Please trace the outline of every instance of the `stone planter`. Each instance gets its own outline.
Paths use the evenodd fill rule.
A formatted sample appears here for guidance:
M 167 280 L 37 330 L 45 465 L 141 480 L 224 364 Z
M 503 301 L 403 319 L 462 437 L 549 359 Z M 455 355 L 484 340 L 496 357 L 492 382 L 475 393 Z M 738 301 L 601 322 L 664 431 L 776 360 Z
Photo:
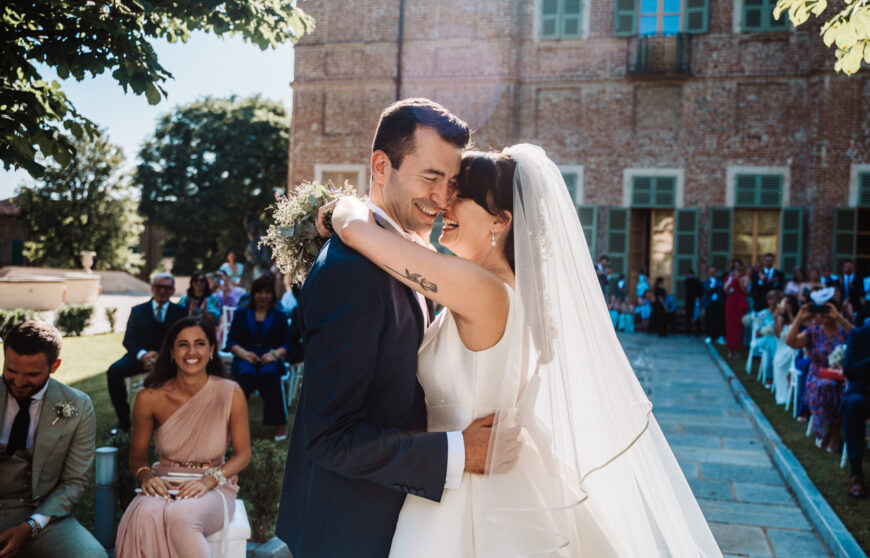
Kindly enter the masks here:
M 97 302 L 101 293 L 101 277 L 97 273 L 69 273 L 64 276 L 67 290 L 66 299 L 66 304 L 93 304 Z
M 64 277 L 32 276 L 20 275 L 22 276 L 4 277 L 0 278 L 0 308 L 10 310 L 18 308 L 26 308 L 39 311 L 56 310 L 64 304 L 66 292 L 66 281 Z

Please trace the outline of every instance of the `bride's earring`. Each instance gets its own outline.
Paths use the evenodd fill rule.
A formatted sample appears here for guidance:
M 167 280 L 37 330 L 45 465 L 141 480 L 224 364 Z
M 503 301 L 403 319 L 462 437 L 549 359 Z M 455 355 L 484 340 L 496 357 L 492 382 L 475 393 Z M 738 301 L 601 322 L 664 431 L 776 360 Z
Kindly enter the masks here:
M 494 248 L 496 245 L 496 243 L 495 234 L 493 230 L 491 233 L 491 243 Z

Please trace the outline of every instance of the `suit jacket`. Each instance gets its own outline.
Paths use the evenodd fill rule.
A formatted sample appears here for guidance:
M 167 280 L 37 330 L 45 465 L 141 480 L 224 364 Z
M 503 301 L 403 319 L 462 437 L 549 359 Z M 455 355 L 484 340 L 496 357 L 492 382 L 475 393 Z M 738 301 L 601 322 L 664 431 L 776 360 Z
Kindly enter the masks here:
M 692 276 L 693 277 L 688 277 L 684 280 L 685 300 L 693 301 L 703 297 L 704 293 L 704 287 L 702 282 L 696 277 Z
M 753 300 L 753 308 L 756 312 L 767 308 L 766 296 L 772 290 L 777 290 L 784 291 L 786 283 L 784 271 L 774 269 L 772 278 L 767 282 L 763 273 L 760 274 L 754 271 L 753 272 L 750 290 L 750 294 Z
M 718 278 L 715 278 L 715 284 L 711 286 L 711 278 L 708 277 L 703 283 L 703 295 L 701 303 L 702 307 L 707 308 L 714 304 L 718 305 L 722 305 L 725 299 L 722 281 Z
M 426 432 L 426 413 L 423 391 L 416 378 L 417 354 L 424 330 L 421 310 L 413 292 L 346 245 L 334 234 L 321 252 L 304 283 L 301 296 L 305 366 L 299 405 L 291 436 L 276 529 L 277 536 L 287 543 L 295 558 L 387 557 L 398 516 L 407 492 L 439 502 L 447 475 L 447 438 L 445 432 Z
M 847 392 L 861 392 L 870 394 L 870 325 L 859 327 L 851 331 L 847 341 L 843 364 L 843 371 L 847 381 Z
M 849 286 L 849 294 L 848 299 L 852 304 L 853 310 L 858 311 L 861 305 L 861 298 L 865 297 L 863 282 L 857 275 L 853 274 L 852 277 L 852 281 Z M 840 293 L 841 297 L 841 300 L 846 301 L 846 293 L 845 276 L 841 276 L 836 283 L 836 287 Z
M 147 302 L 136 306 L 131 309 L 123 342 L 123 346 L 127 349 L 129 355 L 135 360 L 140 350 L 153 351 L 160 351 L 164 339 L 170 327 L 178 320 L 187 316 L 187 310 L 181 306 L 170 302 L 167 308 L 163 323 L 159 323 L 155 318 L 151 299 Z
M 96 423 L 94 409 L 90 398 L 84 393 L 50 378 L 43 402 L 32 448 L 32 496 L 37 505 L 34 513 L 57 518 L 69 516 L 88 490 L 91 479 L 91 469 L 95 454 Z M 70 402 L 78 409 L 74 416 L 67 418 L 58 418 L 55 409 L 57 402 Z M 4 414 L 7 398 L 7 389 L 4 382 L 0 382 L 0 416 Z

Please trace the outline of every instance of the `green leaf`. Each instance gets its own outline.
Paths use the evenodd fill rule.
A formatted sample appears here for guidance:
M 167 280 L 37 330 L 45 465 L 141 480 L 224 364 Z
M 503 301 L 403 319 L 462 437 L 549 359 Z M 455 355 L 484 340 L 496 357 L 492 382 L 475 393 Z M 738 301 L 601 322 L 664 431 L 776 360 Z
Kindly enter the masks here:
M 155 105 L 159 103 L 161 99 L 160 93 L 156 86 L 152 83 L 149 83 L 147 86 L 145 91 L 148 102 L 151 105 Z

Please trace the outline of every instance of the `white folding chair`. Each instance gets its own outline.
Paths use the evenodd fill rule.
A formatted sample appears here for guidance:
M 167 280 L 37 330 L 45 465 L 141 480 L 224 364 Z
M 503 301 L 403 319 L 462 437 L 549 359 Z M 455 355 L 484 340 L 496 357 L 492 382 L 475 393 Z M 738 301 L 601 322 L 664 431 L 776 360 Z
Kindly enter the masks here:
M 792 357 L 788 373 L 788 385 L 785 400 L 785 411 L 788 411 L 792 403 L 792 398 L 794 398 L 794 415 L 796 418 L 798 404 L 797 400 L 798 386 L 797 380 L 799 379 L 800 372 L 796 369 L 794 364 L 797 356 L 797 350 L 792 350 Z
M 295 398 L 297 393 L 301 386 L 304 368 L 304 363 L 299 363 L 287 366 L 286 373 L 282 376 L 281 381 L 282 396 L 285 404 L 285 411 L 289 416 L 289 410 Z
M 756 336 L 758 329 L 757 320 L 755 320 L 755 312 L 748 312 L 752 317 L 752 333 L 750 345 L 745 370 L 747 374 L 751 374 L 752 365 L 755 354 L 757 347 L 758 338 Z
M 221 318 L 219 323 L 217 333 L 218 351 L 218 355 L 228 366 L 234 356 L 229 352 L 225 351 L 229 331 L 236 308 L 237 307 L 223 306 L 221 314 Z

